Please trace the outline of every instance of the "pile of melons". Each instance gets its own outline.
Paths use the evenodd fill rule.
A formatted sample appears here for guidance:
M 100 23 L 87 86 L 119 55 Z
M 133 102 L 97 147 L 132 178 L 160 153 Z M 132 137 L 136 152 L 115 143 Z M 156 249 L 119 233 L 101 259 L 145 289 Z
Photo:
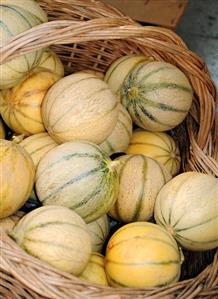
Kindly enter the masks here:
M 96 71 L 86 70 L 64 76 L 64 67 L 59 57 L 47 48 L 17 58 L 0 66 L 0 111 L 2 119 L 0 123 L 0 224 L 24 251 L 58 269 L 95 283 L 117 287 L 153 287 L 166 285 L 179 280 L 183 259 L 182 248 L 195 251 L 209 250 L 218 246 L 218 179 L 212 176 L 195 172 L 181 173 L 181 159 L 177 140 L 172 138 L 168 131 L 179 125 L 186 117 L 192 104 L 193 92 L 189 81 L 185 74 L 174 65 L 141 55 L 130 55 L 124 56 L 113 62 L 105 74 Z M 1 43 L 5 43 L 9 38 L 43 22 L 47 22 L 46 15 L 34 0 L 22 0 L 22 7 L 19 0 L 1 0 L 0 10 L 1 22 L 6 26 L 1 26 Z M 29 198 L 36 203 L 35 208 L 27 213 L 19 211 Z M 123 224 L 117 231 L 110 232 L 110 224 L 111 218 Z M 12 138 L 5 134 L 6 125 L 14 133 Z

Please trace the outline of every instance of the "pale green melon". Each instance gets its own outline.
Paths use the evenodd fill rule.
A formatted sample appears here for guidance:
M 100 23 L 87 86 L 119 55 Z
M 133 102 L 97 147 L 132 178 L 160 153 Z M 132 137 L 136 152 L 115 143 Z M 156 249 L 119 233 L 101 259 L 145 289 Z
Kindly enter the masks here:
M 88 223 L 88 228 L 90 233 L 92 245 L 92 251 L 95 252 L 101 252 L 102 249 L 107 237 L 109 233 L 109 223 L 107 215 L 106 214 L 92 222 Z
M 31 0 L 17 1 L 1 0 L 0 13 L 0 44 L 2 45 L 6 44 L 11 38 L 29 29 L 42 23 L 47 21 L 46 15 L 43 11 L 35 1 Z M 22 55 L 10 61 L 0 65 L 0 89 L 4 89 L 9 88 L 14 86 L 24 79 L 27 75 L 37 64 L 42 54 L 42 50 L 38 50 L 28 54 Z
M 67 142 L 52 149 L 41 159 L 38 165 L 36 175 L 36 191 L 39 199 L 43 205 L 60 205 L 65 206 L 75 211 L 88 223 L 93 221 L 99 218 L 110 210 L 117 198 L 118 188 L 118 177 L 115 167 L 119 162 L 110 160 L 109 156 L 100 149 L 97 145 L 83 141 L 76 141 L 72 142 Z
M 193 92 L 192 88 L 187 77 L 180 69 L 173 65 L 165 62 L 153 61 L 155 62 L 143 63 L 132 70 L 126 78 L 121 88 L 121 102 L 127 109 L 136 125 L 149 131 L 167 131 L 177 126 L 184 120 L 188 113 L 192 104 Z
M 44 98 L 42 106 L 42 116 L 44 124 L 49 134 L 56 142 L 61 143 L 76 140 L 84 140 L 99 144 L 103 142 L 112 132 L 116 124 L 118 117 L 118 102 L 116 97 L 109 88 L 105 82 L 94 75 L 83 72 L 76 72 L 61 79 L 52 86 Z
M 88 263 L 91 253 L 91 242 L 87 226 L 80 216 L 71 210 L 60 206 L 49 206 L 45 207 L 41 207 L 32 211 L 24 216 L 13 229 L 10 235 L 18 244 L 22 248 L 29 254 L 34 256 L 62 271 L 66 271 L 75 275 L 79 275 L 84 269 Z
M 119 103 L 119 110 L 118 119 L 115 127 L 110 135 L 104 142 L 99 145 L 104 151 L 110 155 L 114 154 L 115 153 L 124 152 L 127 148 L 129 144 L 131 136 L 132 136 L 132 121 L 130 116 L 128 112 L 121 103 L 120 105 Z
M 44 68 L 52 72 L 57 74 L 60 78 L 64 76 L 64 66 L 61 60 L 57 54 L 53 51 L 48 48 L 43 52 L 43 53 L 40 60 L 39 61 L 37 68 Z
M 146 63 L 152 60 L 152 58 L 148 58 L 142 55 L 141 55 L 131 54 L 133 55 L 128 55 L 122 56 L 113 62 L 108 69 L 105 75 L 104 80 L 109 86 L 112 91 L 116 94 L 119 100 L 120 100 L 120 90 L 123 83 L 125 79 L 128 75 L 134 68 L 142 63 Z
M 119 191 L 117 200 L 109 213 L 111 217 L 119 221 L 126 223 L 137 221 L 144 221 L 148 220 L 153 216 L 155 201 L 160 190 L 172 177 L 169 171 L 161 163 L 143 155 L 124 155 L 117 158 L 120 163 L 117 168 L 117 170 L 119 177 Z
M 185 172 L 175 177 L 162 188 L 157 197 L 155 205 L 155 212 L 154 214 L 156 222 L 170 232 L 182 247 L 195 251 L 200 251 L 212 249 L 218 247 L 218 179 L 210 175 L 196 172 Z

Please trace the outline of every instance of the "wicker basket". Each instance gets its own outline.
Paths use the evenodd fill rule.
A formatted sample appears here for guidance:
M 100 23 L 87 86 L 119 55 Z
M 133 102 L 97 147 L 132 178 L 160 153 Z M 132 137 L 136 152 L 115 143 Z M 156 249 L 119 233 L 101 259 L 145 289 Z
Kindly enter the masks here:
M 66 74 L 86 68 L 104 72 L 113 61 L 122 55 L 133 53 L 142 53 L 148 56 L 152 56 L 157 60 L 167 61 L 179 67 L 189 78 L 195 92 L 193 106 L 186 120 L 170 133 L 176 137 L 182 150 L 182 171 L 193 170 L 218 176 L 218 148 L 216 132 L 215 110 L 217 101 L 216 89 L 211 79 L 206 65 L 197 55 L 190 51 L 182 40 L 172 31 L 157 27 L 143 27 L 123 15 L 115 9 L 95 0 L 39 0 L 40 5 L 46 10 L 50 18 L 50 22 L 38 26 L 13 38 L 8 44 L 0 47 L 0 64 L 22 54 L 44 47 L 51 46 L 60 56 L 65 65 Z M 165 287 L 149 289 L 110 288 L 88 283 L 66 273 L 61 272 L 23 252 L 8 236 L 2 229 L 0 244 L 0 298 L 22 298 L 27 299 L 31 298 L 74 299 L 78 298 L 87 299 L 123 299 L 132 298 L 136 299 L 145 298 L 149 299 L 174 298 L 184 299 L 199 298 L 218 298 L 218 253 L 213 251 L 208 254 L 213 256 L 213 262 L 209 265 L 204 265 L 204 270 L 194 278 L 188 279 Z M 192 265 L 195 254 L 191 254 L 188 259 L 188 263 Z M 197 253 L 198 259 L 197 263 L 202 265 L 202 260 Z

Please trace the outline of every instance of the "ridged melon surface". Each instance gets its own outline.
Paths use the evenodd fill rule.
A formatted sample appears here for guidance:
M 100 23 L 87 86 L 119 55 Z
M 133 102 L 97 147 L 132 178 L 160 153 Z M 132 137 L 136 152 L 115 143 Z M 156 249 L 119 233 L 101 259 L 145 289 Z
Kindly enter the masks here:
M 109 213 L 114 219 L 127 223 L 137 221 L 149 220 L 153 214 L 155 201 L 158 193 L 165 183 L 166 184 L 171 178 L 171 176 L 167 169 L 158 162 L 150 158 L 143 155 L 125 155 L 116 159 L 120 162 L 117 170 L 119 177 L 119 191 L 117 200 Z
M 44 22 L 47 22 L 47 18 L 44 12 L 37 3 L 33 0 L 26 0 L 22 1 L 18 0 L 1 0 L 0 7 L 0 42 L 2 45 L 8 42 L 12 37 Z M 40 58 L 43 51 L 42 50 L 39 50 L 20 56 L 10 61 L 0 65 L 0 89 L 5 89 L 10 88 L 14 86 L 24 79 L 28 74 L 37 64 Z
M 93 221 L 104 215 L 111 207 L 114 203 L 117 197 L 118 187 L 118 178 L 117 173 L 114 167 L 118 162 L 111 161 L 108 155 L 101 150 L 97 145 L 87 142 L 73 141 L 75 142 L 67 142 L 52 149 L 41 159 L 38 165 L 36 175 L 36 191 L 39 198 L 43 205 L 60 205 L 65 206 L 75 211 L 88 223 Z
M 0 193 L 0 219 L 11 215 L 19 209 L 27 200 L 31 192 L 33 186 L 35 175 L 35 169 L 34 164 L 30 156 L 23 147 L 13 142 L 1 139 L 0 142 L 0 180 L 1 184 Z
M 46 128 L 51 137 L 59 143 L 61 143 L 73 140 L 85 140 L 99 144 L 105 140 L 110 135 L 116 124 L 118 117 L 118 102 L 115 96 L 108 87 L 106 83 L 101 80 L 94 75 L 80 72 L 61 78 L 48 92 L 43 102 L 42 111 L 43 120 Z
M 215 248 L 218 246 L 218 179 L 210 175 L 194 172 L 187 172 L 179 175 L 174 178 L 163 187 L 159 193 L 155 205 L 155 219 L 157 223 L 169 231 L 181 246 L 190 250 L 199 251 L 207 250 Z
M 182 71 L 170 63 L 156 61 L 147 63 L 141 64 L 132 71 L 125 80 L 121 89 L 121 102 L 128 110 L 135 124 L 149 131 L 167 131 L 179 125 L 185 118 L 188 113 L 192 103 L 193 91 L 188 79 Z
M 127 154 L 142 154 L 152 158 L 163 164 L 170 172 L 173 176 L 179 173 L 181 160 L 180 153 L 178 146 L 174 140 L 171 136 L 164 132 L 151 132 L 143 130 L 134 130 L 129 145 L 126 151 Z
M 23 1 L 17 0 L 1 0 L 1 2 L 0 4 L 4 6 L 14 6 L 14 7 L 23 9 L 28 12 L 35 16 L 36 18 L 42 22 L 47 22 L 48 20 L 46 13 L 38 4 L 35 0 L 21 0 Z
M 104 262 L 104 256 L 98 253 L 94 252 L 91 255 L 91 257 L 85 269 L 80 276 L 80 278 L 81 278 L 94 283 L 103 285 L 107 286 L 108 284 L 108 283 L 105 271 Z
M 69 209 L 59 206 L 49 206 L 47 207 L 41 207 L 32 211 L 24 216 L 13 229 L 10 235 L 18 244 L 22 248 L 29 254 L 40 259 L 45 262 L 62 271 L 68 272 L 78 276 L 85 268 L 89 260 L 91 253 L 91 242 L 87 226 L 80 216 Z
M 0 109 L 2 117 L 6 124 L 15 132 L 19 134 L 23 134 L 27 136 L 34 134 L 40 133 L 46 131 L 42 120 L 41 111 L 41 107 L 43 99 L 47 92 L 50 87 L 59 79 L 58 75 L 44 69 L 38 69 L 33 72 L 29 74 L 27 78 L 21 83 L 15 86 L 14 88 L 6 90 L 2 90 L 0 97 Z
M 126 55 L 121 57 L 114 61 L 108 69 L 105 75 L 104 80 L 109 86 L 113 92 L 117 95 L 117 96 L 120 101 L 120 89 L 125 79 L 132 70 L 133 69 L 137 66 L 142 63 L 146 63 L 151 60 L 152 60 L 152 58 L 148 58 L 142 55 L 139 55 L 133 54 L 131 55 Z
M 48 48 L 46 49 L 45 49 L 42 55 L 40 60 L 39 60 L 37 68 L 44 68 L 52 72 L 57 74 L 60 78 L 64 76 L 64 66 L 58 55 L 53 51 Z
M 181 266 L 183 259 L 176 242 L 168 232 L 159 226 L 155 224 L 147 222 L 136 222 L 125 225 L 114 233 L 108 243 L 105 258 L 105 268 L 110 286 L 119 287 L 146 288 L 153 287 L 164 286 L 179 281 Z
M 25 148 L 25 149 L 30 155 L 35 165 L 36 166 L 37 166 L 40 160 L 48 151 L 52 149 L 56 146 L 59 145 L 47 134 L 49 133 L 43 132 L 45 133 L 40 133 L 32 135 L 26 138 L 19 143 L 19 144 Z
M 104 142 L 99 145 L 107 154 L 111 155 L 115 153 L 124 152 L 127 148 L 129 144 L 131 136 L 132 136 L 132 121 L 130 116 L 126 109 L 125 109 L 123 105 L 119 104 L 119 110 L 118 119 L 115 127 L 110 135 Z
M 88 223 L 88 228 L 90 233 L 92 245 L 92 251 L 95 252 L 101 252 L 102 249 L 107 237 L 109 233 L 109 223 L 107 215 L 106 214 L 92 222 Z

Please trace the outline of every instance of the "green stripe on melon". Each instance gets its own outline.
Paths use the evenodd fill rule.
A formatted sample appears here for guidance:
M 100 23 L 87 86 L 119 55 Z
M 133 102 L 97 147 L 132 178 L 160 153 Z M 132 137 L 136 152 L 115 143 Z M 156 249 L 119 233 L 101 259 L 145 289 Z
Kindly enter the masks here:
M 35 134 L 26 138 L 19 143 L 19 144 L 25 148 L 25 149 L 30 155 L 33 160 L 34 164 L 37 166 L 41 158 L 50 150 L 56 146 L 57 146 L 57 144 L 46 132 L 44 133 Z
M 132 121 L 130 116 L 126 109 L 122 106 L 124 105 L 119 104 L 119 110 L 118 119 L 115 127 L 110 135 L 104 142 L 99 145 L 107 154 L 111 155 L 115 153 L 122 152 L 123 152 L 127 149 L 130 139 L 132 135 Z
M 121 57 L 113 62 L 107 71 L 104 78 L 105 81 L 109 86 L 113 92 L 117 95 L 117 96 L 120 101 L 120 89 L 125 79 L 131 71 L 133 69 L 137 66 L 142 63 L 145 63 L 152 60 L 152 58 L 146 58 L 145 56 L 141 55 L 127 55 Z
M 58 146 L 48 152 L 40 161 L 37 169 L 36 180 L 36 190 L 40 201 L 45 205 L 62 205 L 70 208 L 76 211 L 88 223 L 97 219 L 107 212 L 114 203 L 117 197 L 118 187 L 118 178 L 117 173 L 113 166 L 119 162 L 112 162 L 108 156 L 96 145 L 91 143 L 75 141 L 76 142 L 68 142 Z
M 46 262 L 56 268 L 73 274 L 78 275 L 84 270 L 89 260 L 91 252 L 91 241 L 87 226 L 80 216 L 65 207 L 57 206 L 49 206 L 47 207 L 41 207 L 25 215 L 14 228 L 10 234 L 11 237 L 14 238 L 18 245 L 28 253 Z
M 58 74 L 58 75 L 60 78 L 64 76 L 64 67 L 62 62 L 57 54 L 53 51 L 48 48 L 47 47 L 43 53 L 40 60 L 39 59 L 38 65 L 36 69 L 39 67 L 40 68 L 44 68 L 54 73 Z
M 212 249 L 218 246 L 218 233 L 217 229 L 218 225 L 218 208 L 217 204 L 218 194 L 218 180 L 212 176 L 195 172 L 187 172 L 177 176 L 164 186 L 159 193 L 155 205 L 155 218 L 156 222 L 168 230 L 183 247 L 195 251 Z
M 148 220 L 152 217 L 156 198 L 158 193 L 164 184 L 171 179 L 171 176 L 167 169 L 156 161 L 143 155 L 125 155 L 116 159 L 120 162 L 120 165 L 117 169 L 119 177 L 119 191 L 117 200 L 109 213 L 115 219 L 127 223 L 135 221 L 139 221 Z
M 42 121 L 41 110 L 41 105 L 44 97 L 50 87 L 59 79 L 58 75 L 47 70 L 39 68 L 28 74 L 27 78 L 21 83 L 17 85 L 13 88 L 2 91 L 0 95 L 0 109 L 2 117 L 8 126 L 15 132 L 19 134 L 31 135 L 43 132 L 45 129 L 44 125 Z
M 14 1 L 2 0 L 0 6 L 0 27 L 1 41 L 4 45 L 10 38 L 35 26 L 47 21 L 47 17 L 43 11 L 35 1 L 31 0 L 23 0 L 26 2 L 20 5 L 20 1 Z M 0 89 L 6 89 L 14 86 L 24 79 L 28 74 L 37 64 L 42 54 L 43 50 L 39 50 L 20 56 L 0 66 Z M 28 5 L 23 5 L 26 3 Z
M 193 94 L 191 86 L 186 76 L 176 67 L 168 63 L 155 61 L 157 62 L 142 63 L 131 71 L 121 87 L 121 102 L 128 110 L 135 124 L 150 131 L 165 131 L 173 128 L 182 122 L 186 116 L 192 104 L 192 94 Z
M 173 138 L 165 132 L 151 132 L 137 129 L 133 133 L 130 143 L 126 151 L 127 154 L 142 154 L 146 156 L 150 157 L 156 160 L 165 166 L 170 172 L 173 176 L 177 174 L 180 168 L 180 164 L 181 160 L 180 153 L 179 149 Z
M 180 274 L 181 266 L 183 259 L 182 253 L 179 249 L 176 242 L 169 233 L 156 224 L 145 222 L 134 223 L 134 222 L 120 228 L 117 232 L 114 233 L 108 243 L 106 251 L 105 262 L 106 273 L 112 286 L 139 287 L 153 287 L 170 284 L 170 283 L 178 281 Z
M 101 252 L 102 249 L 106 239 L 109 233 L 109 222 L 107 216 L 108 215 L 104 215 L 98 219 L 95 220 L 95 221 L 88 223 L 88 228 L 90 233 L 92 245 L 92 251 L 95 252 Z
M 42 109 L 42 115 L 45 126 L 51 137 L 59 143 L 74 140 L 85 140 L 99 144 L 105 140 L 112 132 L 116 124 L 118 117 L 118 102 L 116 97 L 107 86 L 107 84 L 95 76 L 82 72 L 78 72 L 65 77 L 58 81 L 48 92 L 43 102 Z
M 24 9 L 34 16 L 42 22 L 48 22 L 48 19 L 46 14 L 44 10 L 33 0 L 22 0 L 22 2 L 19 0 L 1 0 L 1 4 L 0 5 L 8 6 L 12 6 L 13 4 L 13 7 Z

